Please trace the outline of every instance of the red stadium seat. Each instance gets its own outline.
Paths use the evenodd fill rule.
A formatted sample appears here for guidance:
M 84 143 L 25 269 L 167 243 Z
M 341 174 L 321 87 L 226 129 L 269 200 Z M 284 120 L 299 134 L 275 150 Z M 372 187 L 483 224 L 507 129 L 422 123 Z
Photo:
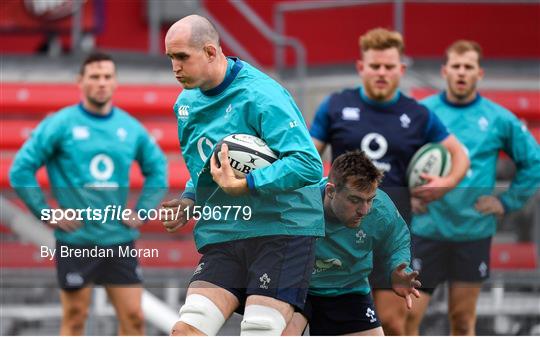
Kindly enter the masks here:
M 15 150 L 19 149 L 39 122 L 38 120 L 16 119 L 9 119 L 0 121 L 0 149 L 4 150 L 6 149 Z M 144 121 L 143 125 L 159 144 L 163 151 L 169 151 L 180 152 L 178 137 L 176 120 L 172 116 L 169 121 Z
M 41 257 L 40 252 L 40 247 L 31 244 L 16 242 L 2 242 L 2 254 L 0 254 L 0 268 L 47 268 L 54 267 L 54 260 L 51 260 Z
M 483 96 L 492 100 L 510 110 L 520 118 L 529 121 L 540 121 L 540 92 L 532 90 L 522 90 L 518 91 L 508 90 L 480 90 L 480 92 Z M 421 99 L 436 93 L 436 90 L 428 88 L 415 88 L 410 91 L 412 96 L 417 99 Z
M 491 268 L 495 270 L 514 270 L 518 269 L 533 270 L 538 267 L 538 253 L 536 245 L 533 243 L 512 243 L 508 244 L 494 243 L 491 248 Z
M 8 83 L 2 82 L 2 95 L 0 105 L 3 114 L 16 116 L 31 115 L 41 116 L 69 105 L 76 104 L 80 99 L 80 92 L 75 84 L 27 83 Z M 161 85 L 134 85 L 122 84 L 117 90 L 114 97 L 114 104 L 136 116 L 160 116 L 173 117 L 173 106 L 182 88 L 178 85 L 165 86 Z
M 37 126 L 38 122 L 37 120 L 0 120 L 0 148 L 3 150 L 9 149 L 11 150 L 15 150 L 21 147 L 24 142 L 29 136 L 32 130 Z

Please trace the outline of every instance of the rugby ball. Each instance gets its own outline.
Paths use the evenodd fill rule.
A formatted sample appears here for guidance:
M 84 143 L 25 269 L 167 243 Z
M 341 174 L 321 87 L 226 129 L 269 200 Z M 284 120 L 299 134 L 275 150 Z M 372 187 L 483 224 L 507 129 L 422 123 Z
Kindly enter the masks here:
M 421 147 L 414 155 L 409 163 L 406 175 L 409 188 L 413 188 L 424 184 L 427 182 L 419 176 L 424 173 L 430 175 L 438 176 L 442 177 L 447 175 L 451 169 L 451 155 L 445 147 L 437 143 L 428 143 Z
M 220 166 L 220 163 L 218 154 L 221 150 L 222 144 L 227 144 L 229 151 L 229 162 L 236 176 L 240 178 L 248 174 L 253 170 L 269 166 L 278 159 L 277 155 L 268 147 L 265 141 L 255 136 L 247 134 L 233 134 L 226 137 L 216 145 L 214 153 Z

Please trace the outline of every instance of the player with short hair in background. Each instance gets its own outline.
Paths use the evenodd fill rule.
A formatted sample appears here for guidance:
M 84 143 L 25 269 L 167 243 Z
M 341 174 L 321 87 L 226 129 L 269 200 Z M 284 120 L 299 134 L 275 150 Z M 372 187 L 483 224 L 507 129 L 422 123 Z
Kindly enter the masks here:
M 12 186 L 31 211 L 39 218 L 45 210 L 51 209 L 35 177 L 36 172 L 41 166 L 46 166 L 53 196 L 61 209 L 82 210 L 92 208 L 92 219 L 86 214 L 83 221 L 63 218 L 56 223 L 48 221 L 49 226 L 55 227 L 57 276 L 61 289 L 61 300 L 63 312 L 60 335 L 83 335 L 92 293 L 91 284 L 103 284 L 119 318 L 119 335 L 144 335 L 144 323 L 141 305 L 142 281 L 136 257 L 122 257 L 118 255 L 119 246 L 133 247 L 143 221 L 133 211 L 131 219 L 123 221 L 104 217 L 107 206 L 125 207 L 129 192 L 129 173 L 133 161 L 137 161 L 145 178 L 144 186 L 136 206 L 137 210 L 150 209 L 160 202 L 167 190 L 167 164 L 165 156 L 143 126 L 126 112 L 112 104 L 112 98 L 117 85 L 115 63 L 109 55 L 97 52 L 89 55 L 82 63 L 78 80 L 79 88 L 82 94 L 82 103 L 65 108 L 44 119 L 32 133 L 17 154 L 10 170 L 10 182 Z M 102 249 L 113 249 L 114 257 L 90 257 L 61 256 L 61 248 L 88 250 L 95 247 Z M 100 210 L 102 219 L 93 219 L 95 212 Z
M 477 86 L 484 74 L 480 62 L 482 53 L 480 45 L 474 41 L 458 40 L 447 49 L 445 62 L 441 69 L 442 76 L 446 81 L 446 90 L 421 101 L 436 114 L 467 150 L 471 166 L 465 177 L 456 188 L 437 201 L 430 203 L 427 208 L 421 202 L 415 206 L 411 231 L 413 235 L 413 267 L 420 271 L 423 295 L 408 317 L 407 334 L 416 336 L 422 318 L 434 289 L 441 283 L 449 281 L 449 316 L 452 335 L 475 335 L 476 306 L 483 281 L 489 277 L 490 252 L 491 240 L 496 231 L 496 218 L 521 208 L 532 195 L 537 192 L 540 185 L 540 147 L 524 124 L 508 110 L 480 95 Z M 508 154 L 516 165 L 517 171 L 508 190 L 499 195 L 494 195 L 496 172 L 496 161 L 501 150 Z

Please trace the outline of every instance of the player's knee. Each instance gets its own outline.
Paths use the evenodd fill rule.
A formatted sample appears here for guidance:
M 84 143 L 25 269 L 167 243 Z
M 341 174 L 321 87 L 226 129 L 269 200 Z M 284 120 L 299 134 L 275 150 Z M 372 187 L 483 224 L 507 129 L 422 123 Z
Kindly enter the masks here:
M 474 333 L 474 328 L 475 322 L 474 315 L 468 315 L 461 313 L 454 313 L 450 315 L 450 319 L 452 334 L 457 335 L 470 335 Z
M 405 334 L 405 331 L 404 324 L 399 324 L 396 322 L 389 322 L 387 321 L 386 323 L 381 321 L 384 332 L 385 335 L 394 336 L 400 336 Z
M 405 335 L 414 336 L 418 336 L 419 334 L 419 328 L 422 318 L 422 316 L 418 313 L 414 312 L 414 310 L 407 315 L 405 326 Z
M 405 324 L 406 322 L 405 315 L 401 316 L 395 313 L 388 312 L 384 315 L 379 314 L 379 318 L 384 331 L 385 335 L 399 336 L 405 334 Z
M 180 321 L 194 328 L 207 335 L 216 335 L 219 330 L 226 320 L 220 309 L 209 299 L 202 295 L 196 294 L 192 294 L 187 296 L 185 304 L 180 308 Z M 179 324 L 180 329 L 184 330 L 189 328 L 181 324 Z M 179 335 L 184 335 L 187 333 L 175 332 Z
M 383 310 L 377 313 L 381 322 L 385 335 L 396 336 L 401 336 L 405 334 L 405 329 L 406 313 L 401 314 L 401 308 L 395 308 L 395 310 Z
M 203 333 L 197 329 L 186 323 L 179 321 L 172 327 L 170 335 L 173 336 L 191 336 L 202 335 Z
M 126 325 L 128 326 L 130 331 L 142 331 L 144 328 L 144 316 L 141 308 L 136 308 L 138 309 L 133 309 L 127 312 L 126 315 Z
M 277 310 L 270 307 L 259 305 L 250 305 L 245 308 L 244 317 L 241 323 L 241 336 L 277 336 L 281 335 L 286 326 L 286 322 L 282 314 Z
M 83 320 L 87 318 L 88 314 L 88 308 L 82 305 L 75 304 L 77 305 L 71 305 L 65 308 L 64 312 L 65 314 L 68 319 L 83 319 Z
M 82 305 L 75 304 L 63 309 L 64 315 L 63 319 L 64 323 L 63 324 L 72 331 L 83 331 L 85 323 L 88 316 L 88 308 Z

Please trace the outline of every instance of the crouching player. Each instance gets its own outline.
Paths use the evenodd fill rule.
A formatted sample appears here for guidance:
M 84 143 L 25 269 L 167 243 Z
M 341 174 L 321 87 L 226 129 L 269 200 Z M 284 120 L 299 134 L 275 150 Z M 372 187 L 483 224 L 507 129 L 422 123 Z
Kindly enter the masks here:
M 374 307 L 368 277 L 373 267 L 373 253 L 377 254 L 384 263 L 394 291 L 406 300 L 408 309 L 413 305 L 411 295 L 419 297 L 418 289 L 420 282 L 416 280 L 418 272 L 409 272 L 410 254 L 410 236 L 407 226 L 391 200 L 386 193 L 377 188 L 382 175 L 363 152 L 355 151 L 341 155 L 334 161 L 328 178 L 322 180 L 320 184 L 324 207 L 326 236 L 317 240 L 316 247 L 316 262 L 312 277 L 304 311 L 296 312 L 283 335 L 301 335 L 309 322 L 311 335 L 384 335 Z

